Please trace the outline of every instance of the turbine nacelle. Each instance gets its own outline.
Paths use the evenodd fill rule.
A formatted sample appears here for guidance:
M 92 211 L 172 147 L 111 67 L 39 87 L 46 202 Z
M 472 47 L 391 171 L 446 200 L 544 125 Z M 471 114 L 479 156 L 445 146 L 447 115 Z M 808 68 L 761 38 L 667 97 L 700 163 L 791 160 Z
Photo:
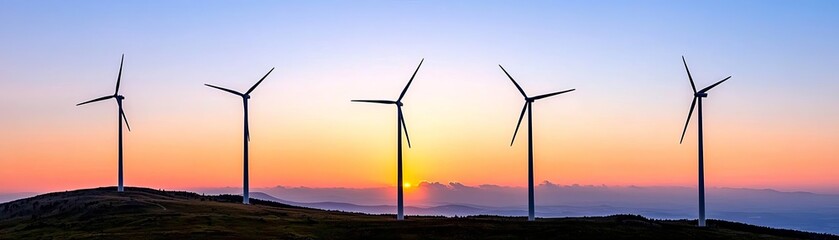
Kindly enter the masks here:
M 395 102 L 396 105 L 400 107 L 404 106 L 402 105 L 404 104 L 400 101 Z
M 682 57 L 683 62 L 691 87 L 694 92 L 694 97 L 691 103 L 687 118 L 683 130 L 680 140 L 680 144 L 683 142 L 685 134 L 693 112 L 696 107 L 697 101 L 701 101 L 701 98 L 705 98 L 708 96 L 707 91 L 708 91 L 731 78 L 731 75 L 713 84 L 702 89 L 697 90 L 696 86 L 693 80 L 689 69 L 687 65 L 684 57 Z M 700 110 L 701 108 L 701 102 L 700 104 Z
M 220 90 L 233 94 L 240 96 L 244 99 L 250 99 L 250 95 L 249 94 L 253 92 L 258 85 L 275 69 L 273 67 L 272 69 L 268 71 L 265 75 L 250 88 L 245 92 L 243 93 L 233 90 L 213 85 L 209 84 L 203 84 L 206 86 Z
M 113 97 L 120 101 L 125 99 L 125 97 L 121 95 L 116 95 Z
M 525 113 L 533 102 L 537 100 L 557 95 L 573 91 L 576 89 L 571 89 L 545 94 L 529 97 L 524 91 L 521 87 L 503 67 L 503 66 L 499 65 L 499 66 L 505 74 L 511 81 L 521 94 L 524 97 L 525 103 L 520 114 L 520 118 L 519 119 L 512 139 L 510 145 L 512 146 L 514 142 L 519 128 L 523 119 Z

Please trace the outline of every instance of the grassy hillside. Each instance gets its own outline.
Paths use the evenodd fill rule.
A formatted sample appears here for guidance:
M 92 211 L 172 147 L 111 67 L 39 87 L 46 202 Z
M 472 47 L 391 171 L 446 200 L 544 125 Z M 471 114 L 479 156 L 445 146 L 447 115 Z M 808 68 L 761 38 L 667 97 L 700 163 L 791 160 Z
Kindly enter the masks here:
M 539 219 L 535 222 L 527 222 L 525 217 L 480 216 L 461 218 L 449 218 L 425 216 L 409 216 L 406 221 L 396 223 L 394 215 L 370 215 L 317 210 L 258 200 L 251 200 L 252 205 L 242 205 L 240 196 L 203 196 L 195 193 L 162 191 L 142 188 L 127 188 L 125 193 L 117 193 L 114 187 L 52 193 L 6 203 L 0 205 L 0 239 L 53 238 L 114 239 L 245 239 L 480 239 L 734 239 L 839 239 L 837 236 L 773 229 L 730 222 L 710 220 L 707 228 L 694 227 L 696 221 L 652 220 L 637 216 L 622 215 L 605 217 Z

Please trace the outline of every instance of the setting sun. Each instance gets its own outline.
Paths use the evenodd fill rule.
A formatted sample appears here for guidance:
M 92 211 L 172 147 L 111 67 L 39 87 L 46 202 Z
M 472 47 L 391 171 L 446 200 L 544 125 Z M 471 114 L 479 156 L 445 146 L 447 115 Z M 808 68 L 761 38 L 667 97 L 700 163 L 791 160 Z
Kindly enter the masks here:
M 407 182 L 406 181 L 403 185 L 404 188 L 410 188 L 411 187 L 411 183 Z

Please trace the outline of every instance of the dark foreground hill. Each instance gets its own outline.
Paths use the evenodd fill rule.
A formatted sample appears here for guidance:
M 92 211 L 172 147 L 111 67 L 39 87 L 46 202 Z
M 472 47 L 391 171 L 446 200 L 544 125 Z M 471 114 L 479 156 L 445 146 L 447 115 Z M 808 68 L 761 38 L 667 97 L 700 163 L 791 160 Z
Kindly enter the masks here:
M 479 216 L 460 218 L 450 218 L 426 216 L 409 216 L 406 221 L 396 222 L 393 215 L 371 215 L 319 210 L 292 206 L 274 202 L 252 200 L 250 205 L 242 205 L 240 196 L 203 196 L 195 193 L 163 191 L 141 188 L 126 188 L 126 192 L 118 193 L 114 187 L 51 193 L 0 204 L 0 239 L 51 239 L 55 238 L 112 239 L 367 239 L 839 239 L 839 236 L 773 229 L 731 222 L 710 220 L 706 228 L 694 228 L 696 221 L 680 220 L 651 220 L 638 216 L 620 215 L 604 217 L 539 219 L 535 222 L 527 222 L 524 217 Z

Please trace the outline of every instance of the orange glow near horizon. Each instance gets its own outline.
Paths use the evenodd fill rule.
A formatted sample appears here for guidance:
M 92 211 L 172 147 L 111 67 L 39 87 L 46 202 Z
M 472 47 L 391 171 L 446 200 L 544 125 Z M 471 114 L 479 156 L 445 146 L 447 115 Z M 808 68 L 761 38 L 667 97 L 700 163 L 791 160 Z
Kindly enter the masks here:
M 293 186 L 324 187 L 360 187 L 393 186 L 395 182 L 395 151 L 392 109 L 378 106 L 352 105 L 343 108 L 348 117 L 342 120 L 285 115 L 272 122 L 268 113 L 255 111 L 252 118 L 251 169 L 252 187 Z M 568 104 L 559 99 L 534 105 L 536 182 L 549 181 L 559 184 L 610 185 L 668 185 L 695 186 L 696 170 L 695 126 L 691 126 L 684 144 L 678 145 L 678 122 L 627 120 L 627 128 L 595 126 L 596 121 L 574 119 Z M 126 185 L 158 188 L 239 187 L 242 181 L 240 109 L 230 106 L 213 113 L 207 112 L 208 118 L 218 118 L 211 123 L 202 121 L 161 123 L 159 129 L 149 128 L 152 119 L 132 115 L 133 132 L 126 132 Z M 708 187 L 719 186 L 793 189 L 802 188 L 831 188 L 837 180 L 830 167 L 837 164 L 828 157 L 838 155 L 831 136 L 818 132 L 818 126 L 797 126 L 793 134 L 782 131 L 768 131 L 762 126 L 726 123 L 720 113 L 706 119 L 706 178 Z M 526 130 L 511 148 L 508 143 L 516 116 L 513 104 L 501 103 L 507 111 L 498 111 L 496 121 L 466 125 L 453 120 L 448 122 L 416 116 L 431 116 L 433 108 L 405 109 L 413 146 L 404 151 L 405 188 L 421 180 L 444 182 L 460 182 L 468 185 L 491 184 L 510 186 L 526 186 Z M 2 170 L 3 181 L 27 184 L 3 184 L 1 191 L 48 191 L 114 185 L 116 178 L 115 124 L 108 121 L 114 106 L 101 106 L 94 109 L 72 109 L 82 115 L 93 115 L 94 123 L 71 122 L 72 126 L 54 126 L 44 129 L 20 128 L 3 139 L 20 138 L 20 141 L 4 141 L 2 158 L 11 159 Z M 490 114 L 488 109 L 466 114 Z M 47 152 L 39 146 L 50 146 Z

